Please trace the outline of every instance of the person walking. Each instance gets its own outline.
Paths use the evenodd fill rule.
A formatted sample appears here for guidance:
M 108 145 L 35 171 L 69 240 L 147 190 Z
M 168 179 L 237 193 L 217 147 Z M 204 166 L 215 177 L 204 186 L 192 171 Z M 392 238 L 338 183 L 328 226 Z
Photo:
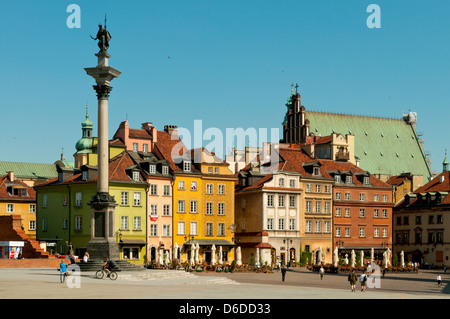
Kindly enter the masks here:
M 67 272 L 67 267 L 65 262 L 63 261 L 65 260 L 61 260 L 59 271 L 60 271 L 60 282 L 63 283 L 64 283 L 66 274 Z
M 351 291 L 354 292 L 355 292 L 356 286 L 357 277 L 355 271 L 355 269 L 352 269 L 348 276 L 348 280 L 350 283 L 351 287 Z
M 322 281 L 324 273 L 324 269 L 322 265 L 319 271 L 319 275 Z
M 282 280 L 284 283 L 285 279 L 286 271 L 287 271 L 285 266 L 283 265 L 281 269 L 282 276 Z
M 360 277 L 361 287 L 361 291 L 364 292 L 365 292 L 366 289 L 367 275 L 363 272 Z
M 440 274 L 437 275 L 437 280 L 438 286 L 442 286 L 442 280 Z
M 83 262 L 86 263 L 89 261 L 89 257 L 90 257 L 87 251 L 86 251 L 83 257 Z

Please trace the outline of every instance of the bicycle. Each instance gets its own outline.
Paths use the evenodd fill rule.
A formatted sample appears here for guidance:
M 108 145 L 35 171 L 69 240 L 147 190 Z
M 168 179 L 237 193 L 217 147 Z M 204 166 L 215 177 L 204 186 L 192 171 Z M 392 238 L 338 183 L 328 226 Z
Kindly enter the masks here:
M 118 274 L 114 271 L 110 270 L 109 274 L 107 274 L 107 272 L 104 267 L 102 269 L 97 271 L 95 275 L 96 278 L 101 279 L 105 276 L 105 274 L 112 280 L 116 280 L 118 276 Z

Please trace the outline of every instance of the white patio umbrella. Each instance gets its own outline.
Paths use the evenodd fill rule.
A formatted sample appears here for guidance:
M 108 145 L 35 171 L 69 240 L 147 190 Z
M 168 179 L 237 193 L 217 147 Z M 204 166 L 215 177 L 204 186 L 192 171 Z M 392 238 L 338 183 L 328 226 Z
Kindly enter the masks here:
M 163 249 L 159 249 L 158 253 L 159 253 L 158 259 L 158 263 L 160 266 L 164 264 L 163 259 Z
M 198 265 L 199 261 L 199 250 L 200 248 L 198 243 L 196 244 L 195 253 L 195 261 Z
M 219 255 L 218 262 L 220 265 L 223 264 L 222 255 L 223 255 L 222 252 L 222 246 L 219 246 Z
M 194 262 L 195 255 L 194 257 L 195 253 L 195 245 L 193 244 L 191 244 L 190 257 L 190 264 L 193 265 L 194 265 L 195 261 Z
M 337 267 L 339 262 L 338 250 L 337 246 L 334 251 L 333 259 L 333 263 L 334 267 Z
M 321 264 L 325 263 L 324 262 L 324 253 L 322 247 L 319 247 L 319 259 L 318 263 Z
M 166 266 L 168 266 L 170 262 L 170 256 L 169 258 L 170 252 L 170 250 L 167 250 L 165 254 L 165 262 L 164 262 Z
M 387 260 L 387 264 L 388 266 L 392 265 L 390 263 L 390 259 L 391 251 L 389 247 L 386 252 Z
M 216 264 L 216 248 L 214 244 L 213 245 L 211 249 L 212 251 L 212 257 L 211 264 L 214 265 Z
M 401 265 L 401 267 L 405 267 L 404 255 L 404 251 L 401 251 L 400 255 L 401 259 L 400 263 Z
M 363 267 L 364 265 L 364 253 L 362 249 L 360 252 L 360 266 Z
M 259 265 L 260 253 L 258 246 L 256 249 L 255 260 L 255 264 L 258 265 Z
M 371 248 L 371 252 L 370 263 L 373 264 L 374 260 L 374 248 Z
M 178 259 L 178 249 L 179 247 L 177 243 L 175 243 L 174 247 L 173 256 L 173 260 L 177 261 Z
M 355 266 L 355 260 L 356 256 L 354 250 L 352 250 L 351 253 L 351 267 L 354 268 Z
M 236 263 L 238 266 L 242 265 L 242 259 L 241 248 L 239 245 L 236 249 Z

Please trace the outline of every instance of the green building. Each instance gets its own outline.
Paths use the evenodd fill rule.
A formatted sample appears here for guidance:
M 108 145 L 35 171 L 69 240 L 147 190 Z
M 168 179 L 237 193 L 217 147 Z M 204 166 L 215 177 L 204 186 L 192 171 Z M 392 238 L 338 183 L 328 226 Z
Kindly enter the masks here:
M 35 186 L 37 206 L 36 218 L 37 222 L 37 239 L 42 243 L 46 243 L 47 251 L 61 254 L 69 254 L 72 250 L 75 255 L 82 257 L 91 238 L 91 208 L 89 204 L 91 197 L 97 193 L 97 167 L 85 165 L 77 169 L 57 166 L 58 177 Z M 109 165 L 109 193 L 115 198 L 117 205 L 115 212 L 115 236 L 120 248 L 120 259 L 143 265 L 146 259 L 146 210 L 147 202 L 146 197 L 147 185 L 145 177 L 136 167 L 135 162 L 125 151 L 111 159 Z

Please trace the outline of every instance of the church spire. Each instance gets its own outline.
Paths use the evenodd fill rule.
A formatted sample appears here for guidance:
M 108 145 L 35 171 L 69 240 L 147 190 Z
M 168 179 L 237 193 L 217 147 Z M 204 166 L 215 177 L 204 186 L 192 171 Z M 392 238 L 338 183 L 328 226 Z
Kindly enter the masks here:
M 444 172 L 449 171 L 449 163 L 447 159 L 447 150 L 445 150 L 445 157 L 443 163 L 443 170 Z

